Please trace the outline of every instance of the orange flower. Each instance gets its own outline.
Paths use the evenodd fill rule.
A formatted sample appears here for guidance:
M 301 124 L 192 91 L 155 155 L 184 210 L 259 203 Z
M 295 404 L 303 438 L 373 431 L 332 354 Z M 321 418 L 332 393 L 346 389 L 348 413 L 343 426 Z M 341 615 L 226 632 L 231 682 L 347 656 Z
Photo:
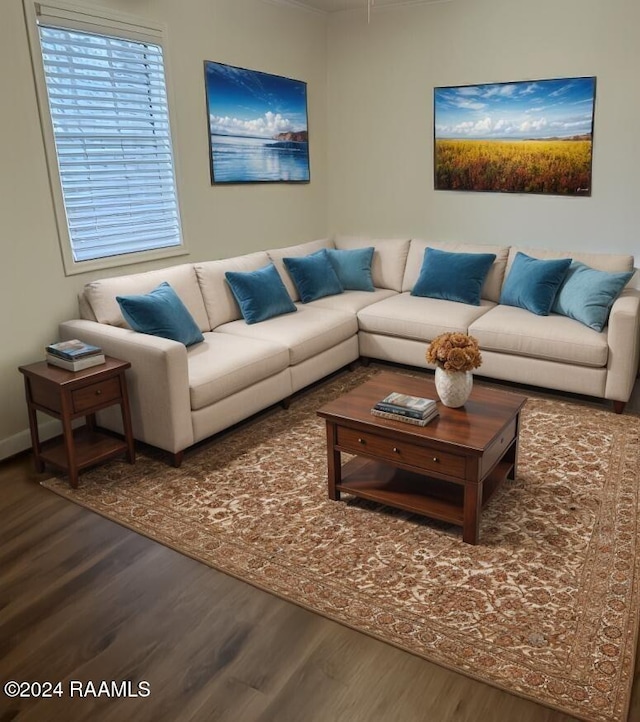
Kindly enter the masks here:
M 459 332 L 450 332 L 439 335 L 431 341 L 426 353 L 426 359 L 428 363 L 434 364 L 448 371 L 470 371 L 481 366 L 482 358 L 477 340 L 473 337 Z

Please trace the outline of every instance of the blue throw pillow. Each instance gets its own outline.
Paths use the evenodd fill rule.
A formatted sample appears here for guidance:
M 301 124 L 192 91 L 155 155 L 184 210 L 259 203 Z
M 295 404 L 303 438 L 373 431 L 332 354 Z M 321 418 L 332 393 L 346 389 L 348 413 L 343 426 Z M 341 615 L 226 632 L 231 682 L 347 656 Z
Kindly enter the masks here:
M 575 260 L 569 268 L 563 283 L 558 291 L 553 308 L 553 312 L 572 318 L 599 332 L 604 328 L 607 323 L 612 305 L 624 287 L 633 276 L 633 272 L 625 272 L 611 273 L 597 270 Z
M 330 261 L 342 286 L 346 290 L 359 290 L 372 292 L 375 290 L 372 279 L 371 266 L 375 247 L 365 247 L 367 248 L 345 250 L 337 249 L 327 249 L 327 254 Z
M 448 252 L 426 247 L 419 277 L 410 295 L 440 299 L 480 306 L 481 290 L 487 275 L 497 255 L 489 253 L 460 253 Z
M 254 324 L 282 314 L 293 312 L 297 310 L 275 266 L 272 263 L 262 268 L 251 272 L 236 272 L 230 271 L 225 273 L 226 279 L 240 308 L 243 317 L 247 324 Z
M 166 281 L 147 294 L 141 295 L 120 296 L 116 297 L 123 316 L 133 330 L 143 333 L 157 336 L 177 341 L 187 346 L 202 342 L 204 338 L 199 328 L 188 310 L 175 291 Z
M 298 257 L 284 257 L 283 261 L 299 293 L 301 301 L 305 303 L 330 295 L 340 294 L 344 290 L 327 254 L 326 248 L 309 255 Z
M 518 251 L 514 260 L 501 292 L 500 300 L 501 304 L 523 308 L 541 316 L 547 316 L 552 308 L 557 292 L 573 259 L 559 259 L 543 260 L 533 258 Z

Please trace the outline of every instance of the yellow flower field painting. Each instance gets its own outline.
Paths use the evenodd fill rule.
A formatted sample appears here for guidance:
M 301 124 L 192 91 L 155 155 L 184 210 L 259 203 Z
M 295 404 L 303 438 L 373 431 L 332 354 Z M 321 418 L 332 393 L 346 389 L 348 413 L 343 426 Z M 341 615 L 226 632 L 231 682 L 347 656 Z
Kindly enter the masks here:
M 450 190 L 549 194 L 575 196 L 591 196 L 592 152 L 596 78 L 592 77 L 434 88 L 434 170 L 436 190 Z

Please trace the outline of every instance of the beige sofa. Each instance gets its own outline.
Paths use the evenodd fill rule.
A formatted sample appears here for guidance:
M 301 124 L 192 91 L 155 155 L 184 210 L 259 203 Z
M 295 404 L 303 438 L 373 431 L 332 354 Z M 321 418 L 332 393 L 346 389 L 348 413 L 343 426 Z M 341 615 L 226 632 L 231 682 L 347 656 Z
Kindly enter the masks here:
M 61 339 L 79 338 L 102 347 L 107 354 L 132 362 L 127 373 L 135 438 L 173 453 L 174 464 L 180 464 L 183 450 L 273 404 L 287 400 L 294 392 L 363 356 L 426 368 L 425 346 L 435 335 L 451 329 L 471 333 L 478 339 L 484 355 L 479 375 L 613 400 L 619 413 L 631 394 L 638 366 L 640 343 L 640 292 L 627 287 L 613 305 L 608 327 L 599 333 L 563 315 L 537 316 L 525 310 L 498 304 L 502 283 L 519 248 L 432 242 L 416 239 L 375 239 L 342 236 L 221 260 L 176 266 L 149 272 L 98 280 L 88 284 L 80 297 L 80 319 L 60 324 Z M 376 291 L 347 291 L 302 305 L 282 260 L 285 256 L 303 256 L 323 248 L 348 249 L 373 245 L 375 249 L 371 271 Z M 496 253 L 496 258 L 483 286 L 481 306 L 410 296 L 427 246 L 451 251 Z M 178 342 L 135 332 L 126 325 L 115 296 L 148 292 L 166 280 L 179 295 L 203 333 L 204 341 L 188 348 Z M 273 261 L 297 307 L 297 311 L 250 325 L 246 324 L 225 279 L 225 271 L 254 271 Z M 625 271 L 633 269 L 633 257 L 608 254 L 588 254 L 519 249 L 539 258 L 570 256 L 600 270 Z M 101 414 L 100 424 L 119 431 L 120 419 L 108 410 Z

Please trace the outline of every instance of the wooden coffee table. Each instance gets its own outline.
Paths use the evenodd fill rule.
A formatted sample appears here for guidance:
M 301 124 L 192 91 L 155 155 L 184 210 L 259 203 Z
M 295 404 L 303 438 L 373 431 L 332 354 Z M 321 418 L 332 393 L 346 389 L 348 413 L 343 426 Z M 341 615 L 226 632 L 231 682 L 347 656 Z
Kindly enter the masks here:
M 439 416 L 424 427 L 373 416 L 370 411 L 374 404 L 393 391 L 438 399 L 432 379 L 418 379 L 390 372 L 382 372 L 352 391 L 322 407 L 317 414 L 326 420 L 328 463 L 328 491 L 330 500 L 339 500 L 342 492 L 461 526 L 463 541 L 472 544 L 478 543 L 481 510 L 505 478 L 515 478 L 517 468 L 519 415 L 527 397 L 504 391 L 476 386 L 463 408 L 450 409 L 438 402 Z M 344 465 L 341 464 L 341 452 L 356 455 Z

